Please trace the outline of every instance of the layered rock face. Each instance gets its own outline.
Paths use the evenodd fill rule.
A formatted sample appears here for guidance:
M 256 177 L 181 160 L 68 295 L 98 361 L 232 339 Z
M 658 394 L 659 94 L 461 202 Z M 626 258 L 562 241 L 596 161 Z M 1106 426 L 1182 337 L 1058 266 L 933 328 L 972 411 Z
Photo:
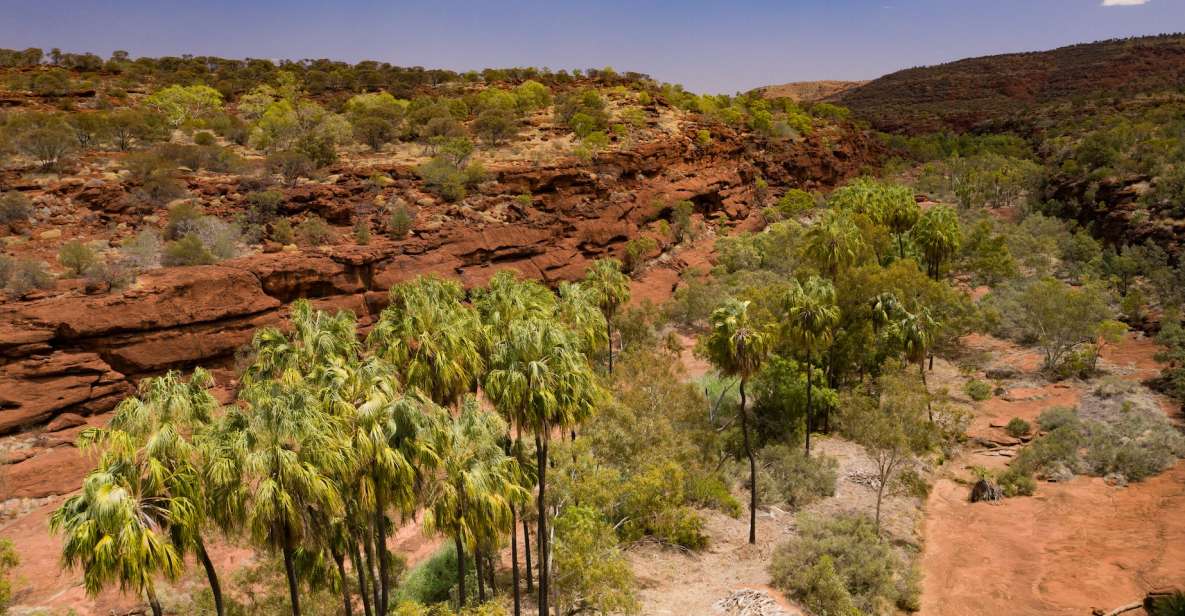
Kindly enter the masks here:
M 819 136 L 806 141 L 758 148 L 734 135 L 719 135 L 708 148 L 694 145 L 689 132 L 683 136 L 601 156 L 592 162 L 532 167 L 521 165 L 492 170 L 493 178 L 441 223 L 419 225 L 406 240 L 377 239 L 368 246 L 339 245 L 301 251 L 251 255 L 208 266 L 157 269 L 143 274 L 127 290 L 91 295 L 75 290 L 0 306 L 0 435 L 42 425 L 67 412 L 86 416 L 112 409 L 139 378 L 174 368 L 229 365 L 259 327 L 282 323 L 291 300 L 309 297 L 318 307 L 353 310 L 364 326 L 374 320 L 385 305 L 389 286 L 425 273 L 457 278 L 467 286 L 482 285 L 499 269 L 512 268 L 548 283 L 580 278 L 591 259 L 620 255 L 627 240 L 638 235 L 647 223 L 670 214 L 668 204 L 685 199 L 694 202 L 698 215 L 727 224 L 747 218 L 753 205 L 753 183 L 758 174 L 774 186 L 830 187 L 861 171 L 880 152 L 876 140 L 856 133 L 839 138 Z M 336 182 L 303 186 L 295 205 L 333 220 L 374 169 L 352 175 L 346 170 Z M 413 186 L 415 176 L 407 169 L 384 169 L 400 183 Z M 78 202 L 86 203 L 93 188 L 65 187 Z M 104 200 L 95 198 L 92 208 L 102 213 Z M 532 194 L 530 206 L 514 197 Z

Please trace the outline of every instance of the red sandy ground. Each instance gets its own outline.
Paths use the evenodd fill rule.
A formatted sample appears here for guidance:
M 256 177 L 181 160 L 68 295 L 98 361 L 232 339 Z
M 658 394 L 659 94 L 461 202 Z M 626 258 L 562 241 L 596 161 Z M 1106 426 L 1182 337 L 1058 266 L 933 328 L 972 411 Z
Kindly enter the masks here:
M 1008 499 L 998 504 L 970 504 L 967 486 L 944 477 L 937 482 L 927 502 L 924 526 L 925 542 L 922 564 L 925 577 L 921 615 L 926 616 L 985 614 L 1082 616 L 1097 608 L 1109 609 L 1141 599 L 1149 589 L 1185 585 L 1185 463 L 1159 476 L 1124 488 L 1109 487 L 1099 478 L 1079 477 L 1061 484 L 1041 483 L 1034 497 Z M 1048 406 L 1074 404 L 1088 385 L 1074 381 L 1066 386 L 1052 385 L 1032 390 L 1012 390 L 1008 400 L 994 399 L 981 405 L 970 432 L 987 430 L 990 424 L 1017 416 L 1031 420 Z M 1131 336 L 1123 343 L 1104 352 L 1104 359 L 1126 378 L 1139 381 L 1155 374 L 1159 368 L 1153 359 L 1154 343 Z M 1014 367 L 1030 372 L 1040 361 L 1033 352 L 981 337 L 971 343 L 993 347 L 997 358 L 1008 357 Z M 973 456 L 969 454 L 951 466 L 967 464 Z

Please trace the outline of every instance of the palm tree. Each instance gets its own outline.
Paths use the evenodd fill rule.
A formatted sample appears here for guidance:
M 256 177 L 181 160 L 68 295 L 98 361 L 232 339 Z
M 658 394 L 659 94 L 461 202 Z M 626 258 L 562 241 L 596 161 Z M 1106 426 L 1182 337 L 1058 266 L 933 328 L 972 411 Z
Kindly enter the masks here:
M 721 373 L 739 379 L 740 406 L 739 410 L 745 447 L 750 467 L 750 521 L 749 542 L 755 545 L 756 539 L 755 523 L 757 502 L 756 471 L 756 460 L 750 441 L 745 386 L 749 378 L 758 372 L 769 351 L 770 336 L 764 331 L 750 322 L 748 314 L 749 303 L 730 298 L 712 313 L 710 320 L 712 328 L 706 343 L 709 358 Z
M 225 614 L 221 588 L 216 570 L 207 552 L 202 532 L 211 511 L 218 507 L 200 479 L 204 462 L 194 442 L 209 425 L 219 404 L 209 391 L 214 381 L 208 372 L 198 367 L 186 383 L 175 370 L 156 378 L 146 379 L 139 385 L 139 396 L 126 397 L 117 407 L 108 428 L 88 430 L 83 436 L 84 440 L 125 450 L 116 453 L 125 457 L 128 464 L 143 464 L 159 467 L 171 480 L 162 486 L 166 494 L 185 498 L 193 505 L 193 515 L 188 518 L 189 525 L 174 523 L 169 527 L 175 546 L 182 556 L 191 548 L 202 564 L 208 579 L 218 616 Z
M 822 218 L 807 230 L 803 249 L 808 259 L 815 263 L 828 278 L 835 279 L 839 272 L 860 262 L 867 250 L 859 228 L 849 213 L 843 210 L 832 209 L 823 214 Z
M 816 359 L 832 342 L 834 331 L 840 320 L 840 311 L 836 303 L 836 293 L 833 285 L 827 280 L 812 275 L 803 285 L 795 281 L 785 298 L 785 330 L 787 337 L 805 359 L 807 364 L 807 405 L 805 421 L 805 450 L 808 458 L 810 454 L 810 437 L 813 426 L 812 392 L 813 376 Z
M 575 336 L 580 345 L 580 350 L 590 357 L 609 340 L 610 327 L 609 322 L 600 305 L 600 295 L 587 284 L 578 282 L 573 283 L 561 282 L 557 290 L 559 299 L 556 305 L 554 317 L 567 327 Z
M 961 234 L 957 212 L 949 206 L 937 206 L 929 209 L 921 215 L 911 232 L 914 243 L 921 249 L 928 275 L 937 280 L 941 275 L 944 266 L 958 251 L 961 244 Z
M 918 364 L 923 387 L 928 391 L 925 372 L 925 361 L 933 339 L 933 334 L 936 324 L 928 308 L 924 307 L 913 313 L 902 311 L 902 316 L 896 325 L 898 334 L 907 360 Z M 933 422 L 932 404 L 927 399 L 927 406 L 930 421 Z
M 615 259 L 608 258 L 595 261 L 586 271 L 585 284 L 592 294 L 605 319 L 606 331 L 608 342 L 608 371 L 611 377 L 613 369 L 612 320 L 618 309 L 629 301 L 630 296 L 629 279 L 622 271 L 621 263 Z
M 194 505 L 188 498 L 165 494 L 165 484 L 176 480 L 160 465 L 137 464 L 123 455 L 104 454 L 101 465 L 88 475 L 79 494 L 70 497 L 51 515 L 50 524 L 52 531 L 65 534 L 62 555 L 63 566 L 81 568 L 87 593 L 93 596 L 116 581 L 122 590 L 145 595 L 155 616 L 162 616 L 162 609 L 156 594 L 154 578 L 159 575 L 171 580 L 179 576 L 183 568 L 183 560 L 170 536 L 173 525 L 193 525 Z
M 568 329 L 551 319 L 528 319 L 514 322 L 508 328 L 504 339 L 496 345 L 491 356 L 491 369 L 486 379 L 486 390 L 494 404 L 512 417 L 515 423 L 533 433 L 536 447 L 536 462 L 538 486 L 537 505 L 539 517 L 537 528 L 537 543 L 539 559 L 539 609 L 541 614 L 547 613 L 549 563 L 546 506 L 546 472 L 548 465 L 548 444 L 553 429 L 563 429 L 577 424 L 590 414 L 601 394 L 586 356 L 580 350 L 580 345 Z
M 499 441 L 506 433 L 506 425 L 498 415 L 480 410 L 475 397 L 469 396 L 465 400 L 458 415 L 437 428 L 432 434 L 433 448 L 439 455 L 440 472 L 428 487 L 424 525 L 425 532 L 442 531 L 454 540 L 458 564 L 458 611 L 466 605 L 466 550 L 473 552 L 481 546 L 495 543 L 497 535 L 514 527 L 510 505 L 524 491 L 514 480 L 517 473 L 515 460 L 504 453 Z M 477 569 L 480 588 L 482 567 L 479 558 Z
M 394 286 L 390 291 L 391 305 L 383 311 L 378 322 L 368 337 L 368 344 L 383 358 L 398 369 L 402 381 L 406 386 L 418 388 L 437 404 L 451 407 L 463 393 L 473 390 L 484 370 L 483 350 L 489 347 L 477 310 L 461 302 L 465 294 L 459 284 L 434 277 L 420 277 L 413 281 Z

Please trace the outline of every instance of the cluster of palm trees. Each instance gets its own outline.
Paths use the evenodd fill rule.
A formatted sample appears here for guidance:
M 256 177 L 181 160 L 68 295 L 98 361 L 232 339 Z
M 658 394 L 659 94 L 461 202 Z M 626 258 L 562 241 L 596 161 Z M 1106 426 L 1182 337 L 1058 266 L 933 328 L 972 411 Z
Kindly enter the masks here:
M 750 420 L 745 386 L 761 369 L 770 354 L 776 352 L 796 355 L 806 365 L 806 406 L 804 415 L 805 455 L 810 456 L 811 433 L 817 429 L 811 395 L 815 371 L 832 342 L 841 322 L 841 312 L 833 283 L 824 277 L 810 276 L 804 282 L 794 280 L 784 295 L 780 312 L 775 317 L 775 323 L 760 323 L 749 314 L 749 302 L 736 299 L 727 299 L 711 314 L 710 321 L 711 329 L 705 341 L 706 354 L 720 373 L 737 379 L 739 383 L 739 416 L 744 447 L 749 466 L 750 514 L 749 543 L 756 544 L 757 463 L 750 436 Z M 910 313 L 892 293 L 885 293 L 875 298 L 870 307 L 873 327 L 909 360 L 923 368 L 936 324 L 924 306 Z
M 225 614 L 224 592 L 205 546 L 211 533 L 248 538 L 254 545 L 282 555 L 293 615 L 300 616 L 301 585 L 340 592 L 344 614 L 354 614 L 356 596 L 366 616 L 383 616 L 390 611 L 394 585 L 388 539 L 397 524 L 422 514 L 424 531 L 450 537 L 458 556 L 458 604 L 466 604 L 467 555 L 474 556 L 479 601 L 494 589 L 493 563 L 509 534 L 512 551 L 515 614 L 521 610 L 517 523 L 536 496 L 539 612 L 548 614 L 550 562 L 549 503 L 546 495 L 549 440 L 585 420 L 602 400 L 603 390 L 590 358 L 611 347 L 607 322 L 629 296 L 628 281 L 614 260 L 595 262 L 584 282 L 562 284 L 556 292 L 503 271 L 469 296 L 457 283 L 429 276 L 392 287 L 391 302 L 363 341 L 352 313 L 317 311 L 305 300 L 292 304 L 289 329 L 263 328 L 253 339 L 254 360 L 242 375 L 236 403 L 223 408 L 211 393 L 212 376 L 198 368 L 187 380 L 175 372 L 141 382 L 138 393 L 119 404 L 108 427 L 85 430 L 79 443 L 99 451 L 96 468 L 86 477 L 82 491 L 68 499 L 52 516 L 51 527 L 64 535 L 63 564 L 81 569 L 89 593 L 114 585 L 146 597 L 155 615 L 162 614 L 155 581 L 177 579 L 191 553 L 203 564 L 218 615 Z M 531 584 L 529 537 L 525 537 L 527 582 Z

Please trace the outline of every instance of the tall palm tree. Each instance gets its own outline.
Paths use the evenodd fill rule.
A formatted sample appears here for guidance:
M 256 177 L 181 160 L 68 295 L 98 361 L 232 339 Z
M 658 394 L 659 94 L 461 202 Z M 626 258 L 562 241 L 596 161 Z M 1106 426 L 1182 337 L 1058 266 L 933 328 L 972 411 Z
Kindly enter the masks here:
M 595 261 L 586 272 L 584 283 L 591 292 L 605 319 L 608 356 L 608 371 L 611 377 L 613 369 L 612 321 L 618 309 L 629 301 L 630 297 L 629 279 L 622 271 L 622 266 L 619 260 L 608 258 Z
M 713 312 L 710 319 L 712 329 L 706 343 L 709 358 L 721 373 L 739 379 L 740 406 L 739 410 L 745 447 L 750 467 L 750 519 L 749 542 L 754 545 L 756 541 L 755 525 L 757 501 L 756 472 L 756 460 L 750 441 L 747 403 L 745 386 L 748 380 L 757 373 L 768 354 L 771 340 L 767 332 L 750 322 L 748 311 L 749 303 L 730 298 Z
M 147 597 L 154 616 L 162 616 L 162 609 L 156 594 L 154 577 L 176 579 L 183 570 L 183 559 L 170 537 L 171 529 L 175 524 L 188 525 L 193 523 L 194 505 L 187 498 L 167 495 L 164 484 L 175 480 L 161 465 L 136 464 L 124 455 L 104 455 L 99 467 L 88 475 L 79 494 L 70 497 L 51 515 L 50 524 L 52 531 L 65 534 L 61 561 L 68 568 L 81 567 L 87 593 L 93 596 L 116 581 L 122 589 Z
M 925 361 L 933 340 L 933 333 L 937 325 L 928 308 L 923 307 L 913 313 L 902 311 L 902 316 L 896 325 L 906 360 L 917 363 L 924 388 L 928 391 L 925 372 Z M 927 407 L 930 421 L 933 422 L 932 404 L 927 399 Z
M 929 276 L 934 279 L 939 278 L 945 265 L 959 250 L 962 239 L 957 212 L 949 206 L 937 206 L 929 209 L 921 215 L 911 232 L 912 239 L 922 252 L 922 256 Z
M 817 357 L 831 344 L 835 330 L 840 320 L 840 311 L 836 303 L 836 293 L 833 285 L 827 280 L 812 275 L 803 285 L 795 281 L 788 292 L 784 302 L 785 317 L 784 330 L 789 341 L 806 360 L 807 368 L 807 406 L 805 420 L 805 450 L 808 458 L 810 454 L 810 439 L 813 423 L 812 390 L 814 369 Z
M 554 316 L 574 334 L 583 353 L 590 357 L 609 340 L 610 329 L 609 320 L 605 315 L 600 303 L 600 294 L 592 289 L 587 283 L 575 282 L 561 282 L 557 289 L 559 298 L 556 307 Z
M 514 527 L 509 504 L 524 490 L 514 481 L 517 473 L 515 460 L 504 452 L 499 441 L 505 435 L 506 425 L 497 414 L 481 411 L 475 397 L 469 396 L 465 400 L 458 415 L 439 426 L 432 434 L 433 449 L 439 454 L 440 471 L 428 487 L 424 520 L 425 532 L 440 531 L 454 539 L 458 564 L 458 611 L 466 604 L 466 551 L 473 552 L 480 546 L 492 543 L 492 539 Z M 478 562 L 477 572 L 480 586 L 482 565 Z
M 859 228 L 848 212 L 836 209 L 826 211 L 819 221 L 808 228 L 803 249 L 807 258 L 814 263 L 828 278 L 833 279 L 843 270 L 858 263 L 863 259 L 867 249 Z
M 378 322 L 368 337 L 368 345 L 398 370 L 404 385 L 418 388 L 441 406 L 452 406 L 461 395 L 474 389 L 484 370 L 483 349 L 488 348 L 485 331 L 475 308 L 461 303 L 465 293 L 458 283 L 431 276 L 394 286 L 390 291 L 391 305 L 383 311 Z
M 178 372 L 171 371 L 161 377 L 146 379 L 139 386 L 139 395 L 126 398 L 116 407 L 114 415 L 107 428 L 86 430 L 82 438 L 95 444 L 104 444 L 112 448 L 114 454 L 123 456 L 129 465 L 151 465 L 170 479 L 161 486 L 166 495 L 185 497 L 193 507 L 193 515 L 187 517 L 188 526 L 175 522 L 169 526 L 174 544 L 181 555 L 192 549 L 204 568 L 211 590 L 218 616 L 225 614 L 219 577 L 206 549 L 202 531 L 211 517 L 210 512 L 220 505 L 215 503 L 201 478 L 204 461 L 199 447 L 195 445 L 210 424 L 219 404 L 209 391 L 214 381 L 208 372 L 198 367 L 186 383 Z
M 546 503 L 546 472 L 548 465 L 548 445 L 553 430 L 574 426 L 588 416 L 601 395 L 595 376 L 578 342 L 567 328 L 551 319 L 530 319 L 513 322 L 509 327 L 503 340 L 495 347 L 491 356 L 491 369 L 486 379 L 485 389 L 498 408 L 511 415 L 514 422 L 532 433 L 535 439 L 538 488 L 537 505 L 539 517 L 537 527 L 537 543 L 539 559 L 539 608 L 541 614 L 547 613 L 550 555 L 548 545 Z

